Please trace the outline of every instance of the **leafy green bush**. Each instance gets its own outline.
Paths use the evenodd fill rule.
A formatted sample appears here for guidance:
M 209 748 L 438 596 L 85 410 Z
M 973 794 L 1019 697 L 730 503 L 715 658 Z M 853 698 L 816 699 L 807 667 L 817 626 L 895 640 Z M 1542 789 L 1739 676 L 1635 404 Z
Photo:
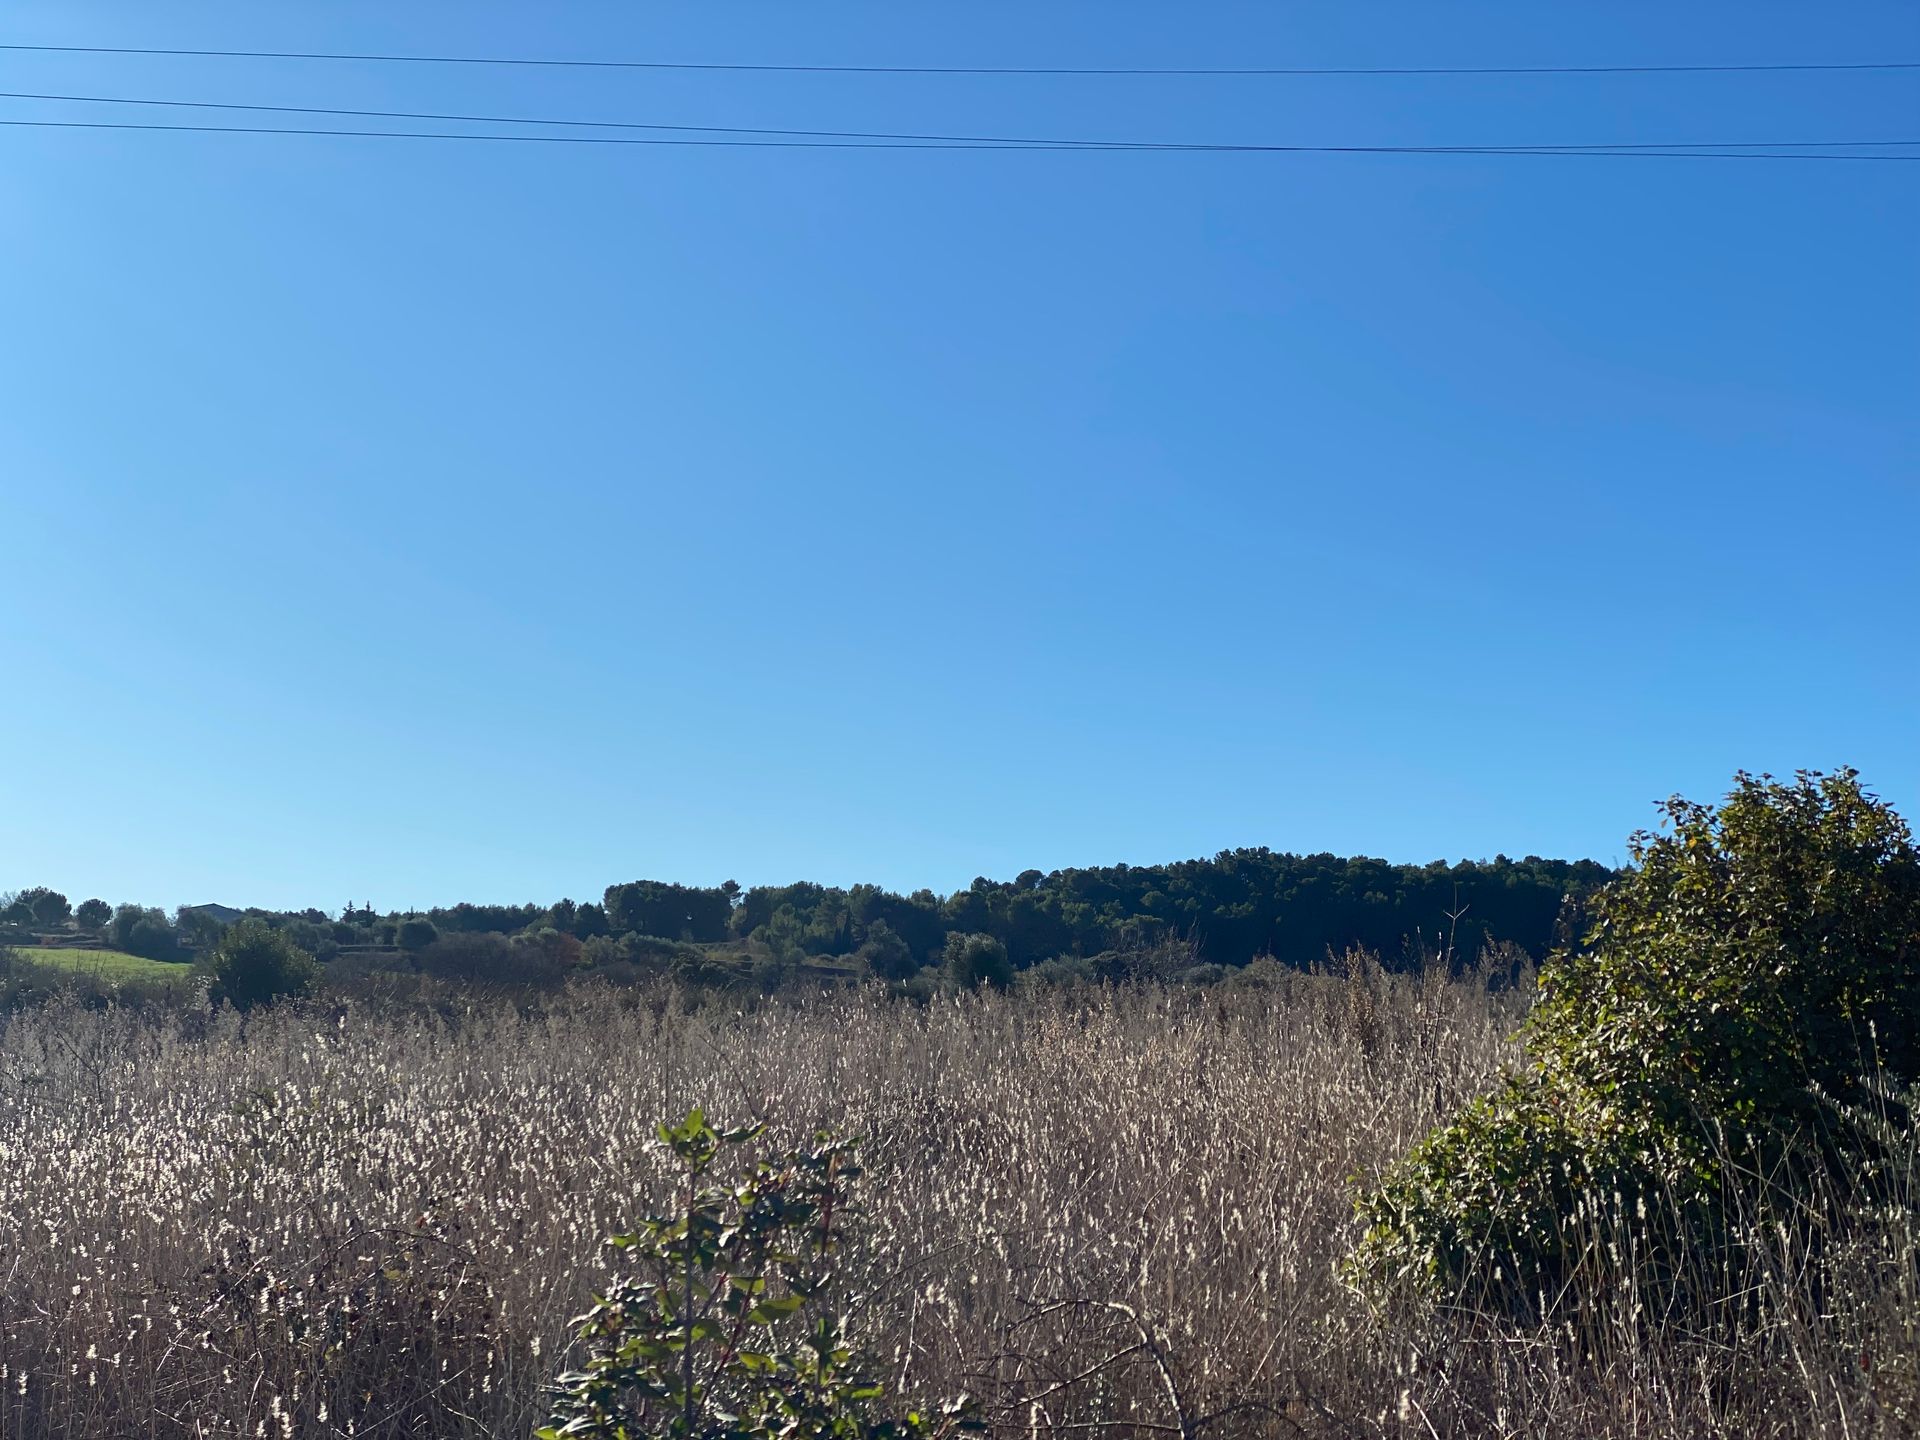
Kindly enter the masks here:
M 584 1367 L 558 1377 L 550 1425 L 535 1432 L 539 1440 L 637 1440 L 638 1436 L 707 1440 L 936 1440 L 984 1429 L 965 1397 L 944 1406 L 936 1417 L 890 1403 L 876 1364 L 855 1346 L 839 1308 L 838 1264 L 858 1168 L 851 1147 L 822 1136 L 810 1147 L 759 1163 L 737 1184 L 713 1183 L 713 1171 L 727 1150 L 756 1138 L 759 1128 L 716 1131 L 697 1109 L 679 1126 L 658 1131 L 678 1167 L 683 1198 L 676 1211 L 611 1240 L 634 1268 L 614 1281 L 579 1324 L 578 1341 L 588 1354 Z
M 883 919 L 873 921 L 868 927 L 866 939 L 854 953 L 854 958 L 867 974 L 885 980 L 903 980 L 915 974 L 920 968 L 908 943 Z
M 240 1009 L 308 993 L 316 982 L 319 971 L 314 956 L 294 943 L 284 931 L 274 929 L 261 920 L 247 917 L 228 927 L 202 963 L 210 984 L 210 999 L 227 1001 Z
M 395 943 L 403 950 L 414 953 L 424 950 L 440 938 L 438 928 L 429 920 L 417 917 L 411 917 L 400 921 L 396 928 Z
M 972 933 L 956 933 L 949 936 L 944 949 L 943 962 L 948 982 L 957 990 L 972 990 L 984 985 L 1003 990 L 1011 981 L 1013 974 L 1006 945 L 991 935 Z
M 178 938 L 164 911 L 157 908 L 122 904 L 114 912 L 106 930 L 106 937 L 113 948 L 151 959 L 172 960 L 178 954 Z
M 1872 1169 L 1865 1130 L 1843 1119 L 1871 1074 L 1909 1083 L 1920 1073 L 1920 859 L 1904 821 L 1846 771 L 1800 773 L 1792 783 L 1743 774 L 1718 809 L 1675 798 L 1666 802 L 1664 831 L 1633 836 L 1634 867 L 1593 900 L 1595 919 L 1583 951 L 1561 955 L 1540 973 L 1541 994 L 1524 1034 L 1531 1067 L 1420 1143 L 1360 1204 L 1365 1231 L 1354 1266 L 1370 1280 L 1412 1280 L 1430 1289 L 1534 1293 L 1605 1253 L 1611 1228 L 1629 1224 L 1655 1274 L 1670 1278 L 1730 1235 L 1729 1197 L 1756 1175 L 1792 1194 Z

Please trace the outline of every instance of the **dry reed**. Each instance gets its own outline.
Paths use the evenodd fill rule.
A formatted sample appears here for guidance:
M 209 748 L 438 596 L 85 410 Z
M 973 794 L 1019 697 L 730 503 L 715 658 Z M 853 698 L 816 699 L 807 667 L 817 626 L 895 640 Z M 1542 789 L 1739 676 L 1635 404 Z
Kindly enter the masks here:
M 1002 1434 L 1140 1436 L 1848 1436 L 1913 1434 L 1919 1344 L 1911 1206 L 1824 1250 L 1784 1228 L 1745 1329 L 1702 1331 L 1624 1294 L 1566 1296 L 1547 1321 L 1526 1326 L 1413 1307 L 1380 1314 L 1341 1282 L 1356 1177 L 1370 1176 L 1510 1062 L 1524 998 L 1471 981 L 1389 976 L 1362 962 L 1343 978 L 1279 975 L 1268 986 L 982 995 L 917 1007 L 854 991 L 752 1006 L 610 991 L 573 992 L 530 1014 L 499 1001 L 440 1015 L 341 1009 L 160 1017 L 55 1006 L 13 1017 L 0 1037 L 0 1440 L 142 1436 L 526 1436 L 607 1257 L 600 1240 L 663 1197 L 652 1127 L 697 1103 L 723 1118 L 766 1117 L 778 1138 L 825 1127 L 867 1138 L 860 1325 L 908 1391 L 981 1395 Z

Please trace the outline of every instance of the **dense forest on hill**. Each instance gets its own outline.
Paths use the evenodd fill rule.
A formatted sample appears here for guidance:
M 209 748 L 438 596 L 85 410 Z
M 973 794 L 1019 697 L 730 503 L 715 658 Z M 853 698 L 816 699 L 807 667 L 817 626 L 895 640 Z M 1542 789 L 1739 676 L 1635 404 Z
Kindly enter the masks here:
M 994 981 L 1041 966 L 1059 978 L 1126 974 L 1125 956 L 1183 951 L 1186 966 L 1232 969 L 1264 956 L 1290 968 L 1307 968 L 1352 946 L 1373 950 L 1391 967 L 1442 951 L 1468 961 L 1492 944 L 1513 944 L 1537 958 L 1573 936 L 1583 900 L 1614 873 L 1595 862 L 1539 859 L 1397 865 L 1376 859 L 1281 853 L 1257 847 L 1167 865 L 1028 870 L 1008 882 L 982 878 L 944 898 L 927 889 L 904 895 L 874 885 L 690 886 L 644 879 L 608 887 L 599 901 L 514 905 L 461 904 L 407 915 L 352 905 L 337 913 L 244 911 L 265 920 L 322 960 L 399 951 L 421 968 L 453 976 L 510 979 L 595 969 L 615 972 L 672 970 L 690 978 L 752 970 L 765 980 L 791 970 L 824 969 L 899 981 L 935 966 Z M 40 887 L 0 898 L 0 923 L 15 927 L 15 938 L 63 930 L 153 958 L 181 958 L 212 942 L 240 912 L 223 906 L 183 906 L 177 912 L 91 901 L 72 908 L 62 894 Z

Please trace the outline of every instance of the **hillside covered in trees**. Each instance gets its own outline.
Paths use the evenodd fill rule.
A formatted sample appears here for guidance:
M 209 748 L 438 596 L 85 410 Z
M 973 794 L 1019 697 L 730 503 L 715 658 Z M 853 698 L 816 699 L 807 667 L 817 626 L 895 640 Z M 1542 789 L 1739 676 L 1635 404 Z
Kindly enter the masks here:
M 587 969 L 614 973 L 669 970 L 694 979 L 750 970 L 764 979 L 811 968 L 905 982 L 935 965 L 993 982 L 1038 967 L 1061 978 L 1124 975 L 1130 955 L 1180 953 L 1186 966 L 1232 969 L 1264 956 L 1291 968 L 1306 968 L 1353 946 L 1376 951 L 1391 967 L 1443 950 L 1467 960 L 1496 942 L 1519 947 L 1537 958 L 1572 936 L 1581 904 L 1614 873 L 1595 862 L 1540 859 L 1396 865 L 1377 859 L 1279 853 L 1261 847 L 1165 865 L 1029 870 L 1007 882 L 981 878 L 951 895 L 897 893 L 873 885 L 691 886 L 645 879 L 609 886 L 599 901 L 514 905 L 461 904 L 413 914 L 378 914 L 369 906 L 295 912 L 251 911 L 321 959 L 404 956 L 419 968 L 457 978 L 534 979 Z M 0 921 L 25 940 L 28 929 L 96 934 L 104 944 L 157 958 L 182 958 L 212 942 L 239 911 L 216 905 L 183 906 L 175 912 L 89 900 L 74 908 L 61 893 L 40 887 L 0 899 Z

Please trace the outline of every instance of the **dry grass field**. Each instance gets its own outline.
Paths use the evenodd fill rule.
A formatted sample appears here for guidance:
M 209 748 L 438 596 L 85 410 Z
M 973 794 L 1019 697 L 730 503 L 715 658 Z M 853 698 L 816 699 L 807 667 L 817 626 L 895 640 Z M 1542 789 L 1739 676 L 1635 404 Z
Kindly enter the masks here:
M 1524 997 L 1442 977 L 1392 978 L 1363 966 L 1350 978 L 1278 975 L 1265 987 L 979 996 L 918 1007 L 855 991 L 748 1007 L 656 993 L 575 992 L 529 1015 L 501 1002 L 440 1015 L 372 1015 L 350 1008 L 159 1018 L 54 1007 L 12 1016 L 0 1038 L 0 1438 L 174 1436 L 525 1436 L 543 1413 L 542 1388 L 564 1361 L 572 1318 L 608 1270 L 603 1237 L 664 1198 L 653 1126 L 698 1104 L 726 1119 L 767 1118 L 777 1139 L 825 1126 L 867 1138 L 859 1326 L 908 1392 L 973 1392 L 1006 1436 L 1848 1436 L 1913 1434 L 1920 1318 L 1910 1224 L 1893 1221 L 1836 1294 L 1833 1267 L 1789 1266 L 1739 1335 L 1697 1333 L 1597 1295 L 1567 1295 L 1537 1324 L 1370 1304 L 1343 1283 L 1337 1266 L 1353 1240 L 1353 1188 L 1509 1063 Z

